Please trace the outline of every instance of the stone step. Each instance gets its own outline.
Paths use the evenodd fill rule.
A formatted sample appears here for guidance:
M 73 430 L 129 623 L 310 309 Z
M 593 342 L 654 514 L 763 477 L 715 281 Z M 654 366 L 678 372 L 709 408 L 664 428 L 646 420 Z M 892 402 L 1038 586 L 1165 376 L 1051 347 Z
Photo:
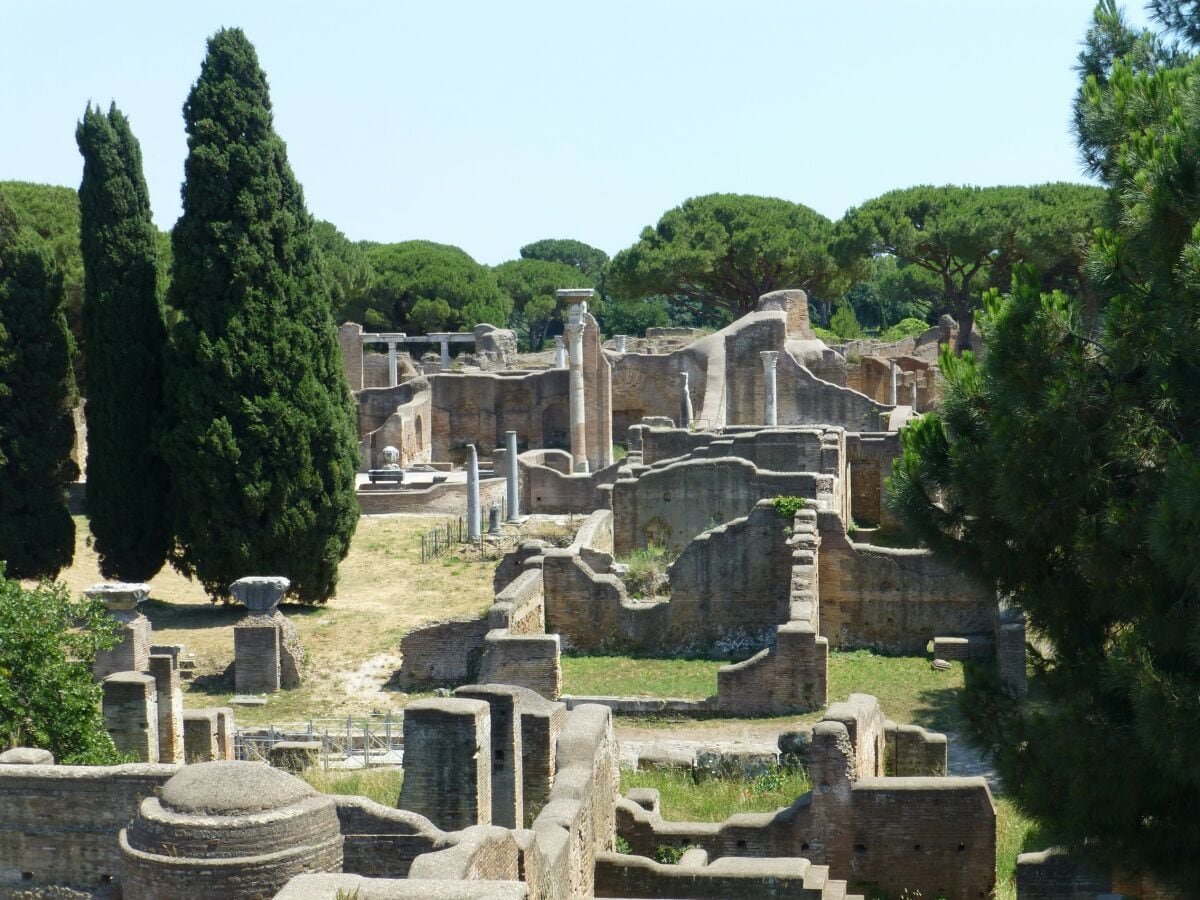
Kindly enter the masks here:
M 804 877 L 804 886 L 806 890 L 822 890 L 827 888 L 829 868 L 828 866 L 814 865 L 810 865 Z

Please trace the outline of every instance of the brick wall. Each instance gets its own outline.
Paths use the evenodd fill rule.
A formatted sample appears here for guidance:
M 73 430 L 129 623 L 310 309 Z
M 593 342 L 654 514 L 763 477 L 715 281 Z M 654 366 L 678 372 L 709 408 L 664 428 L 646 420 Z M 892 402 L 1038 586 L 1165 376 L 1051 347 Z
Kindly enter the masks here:
M 118 831 L 133 818 L 142 799 L 149 796 L 179 770 L 178 765 L 138 764 L 106 767 L 0 765 L 0 894 L 7 894 L 7 889 L 26 892 L 51 885 L 73 885 L 82 888 L 96 888 L 109 881 L 119 881 Z
M 560 637 L 556 634 L 511 635 L 499 628 L 485 635 L 483 656 L 479 668 L 479 681 L 483 683 L 514 685 L 530 689 L 554 701 L 560 696 L 562 681 L 560 655 Z
M 235 688 L 238 694 L 268 693 L 278 692 L 281 683 L 279 630 L 276 625 L 268 619 L 264 621 L 245 620 L 234 627 Z
M 119 623 L 118 642 L 110 649 L 97 651 L 93 666 L 93 675 L 98 680 L 102 680 L 109 675 L 119 672 L 144 672 L 148 669 L 152 640 L 152 627 L 150 621 L 143 615 L 135 611 L 116 611 L 108 614 Z
M 408 691 L 441 687 L 477 681 L 488 625 L 486 619 L 455 619 L 426 625 L 409 632 L 399 643 L 402 660 L 399 678 L 401 688 Z
M 119 752 L 133 754 L 139 762 L 154 763 L 159 762 L 158 710 L 156 681 L 153 676 L 140 672 L 117 672 L 105 678 L 103 684 L 103 715 L 106 729 Z
M 432 699 L 416 701 L 406 708 L 404 722 L 405 768 L 399 806 L 427 818 L 441 829 L 452 831 L 478 824 L 489 824 L 491 816 L 490 775 L 490 719 L 488 705 L 482 701 L 462 699 Z

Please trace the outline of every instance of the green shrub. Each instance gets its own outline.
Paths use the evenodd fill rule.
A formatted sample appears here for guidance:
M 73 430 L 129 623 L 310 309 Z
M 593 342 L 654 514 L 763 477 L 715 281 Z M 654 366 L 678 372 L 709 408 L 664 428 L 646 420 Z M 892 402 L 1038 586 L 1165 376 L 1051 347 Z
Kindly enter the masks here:
M 800 510 L 806 508 L 808 502 L 805 498 L 793 496 L 779 496 L 772 499 L 772 504 L 779 515 L 789 520 L 793 519 L 796 513 Z
M 880 342 L 893 343 L 909 337 L 920 335 L 930 327 L 928 323 L 921 319 L 910 317 L 904 319 L 882 332 L 879 337 Z
M 812 329 L 816 337 L 828 344 L 843 343 L 842 339 L 834 332 L 825 328 L 814 326 Z
M 630 596 L 641 599 L 658 595 L 667 575 L 667 569 L 677 554 L 662 545 L 652 544 L 646 548 L 635 550 L 623 561 L 629 568 L 623 579 Z

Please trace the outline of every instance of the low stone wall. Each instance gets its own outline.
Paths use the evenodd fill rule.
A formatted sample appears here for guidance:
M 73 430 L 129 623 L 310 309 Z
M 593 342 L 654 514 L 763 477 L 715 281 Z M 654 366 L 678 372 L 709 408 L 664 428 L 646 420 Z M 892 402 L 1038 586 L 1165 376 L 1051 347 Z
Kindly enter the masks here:
M 675 865 L 664 865 L 641 856 L 601 853 L 596 860 L 596 897 L 712 898 L 722 900 L 735 897 L 784 898 L 791 900 L 820 900 L 827 896 L 844 896 L 844 883 L 839 883 L 842 894 L 825 893 L 827 881 L 807 859 L 797 858 L 759 859 L 724 858 L 705 865 L 689 865 L 682 861 Z
M 876 433 L 853 433 L 847 435 L 846 446 L 851 488 L 850 508 L 853 518 L 860 524 L 875 523 L 885 528 L 896 528 L 899 523 L 885 502 L 886 480 L 891 477 L 893 463 L 902 453 L 898 432 L 880 432 Z
M 524 454 L 519 459 L 520 480 L 520 495 L 522 509 L 532 513 L 553 514 L 581 514 L 595 509 L 603 504 L 599 490 L 603 485 L 611 485 L 616 479 L 622 463 L 618 462 L 593 472 L 584 474 L 570 474 L 561 472 L 551 467 L 536 464 L 528 458 L 532 454 Z M 497 452 L 497 456 L 503 456 L 503 450 Z
M 340 830 L 344 837 L 343 852 L 345 872 L 380 878 L 406 878 L 413 860 L 420 855 L 452 846 L 453 838 L 433 825 L 428 819 L 410 811 L 388 807 L 362 797 L 334 795 Z
M 466 507 L 466 486 L 464 482 L 441 484 L 422 489 L 402 490 L 360 490 L 357 494 L 361 515 L 375 515 L 408 512 L 417 512 L 430 515 L 464 515 Z M 503 502 L 506 488 L 504 478 L 485 478 L 480 481 L 481 508 L 485 510 L 494 504 Z
M 339 874 L 312 874 L 294 877 L 277 896 L 275 900 L 344 900 L 347 896 L 360 900 L 427 900 L 433 896 L 441 900 L 524 900 L 530 896 L 528 885 L 518 882 L 430 880 L 367 879 L 359 875 Z
M 525 856 L 538 871 L 539 897 L 552 899 L 594 896 L 594 871 L 596 854 L 614 849 L 616 829 L 614 810 L 619 788 L 618 750 L 609 709 L 598 706 L 583 706 L 569 713 L 558 739 L 556 775 L 547 803 L 532 824 L 534 838 Z
M 85 889 L 96 888 L 119 880 L 120 864 L 117 832 L 134 818 L 141 801 L 152 794 L 181 769 L 178 765 L 137 764 L 108 767 L 36 765 L 0 765 L 0 895 L 12 891 L 32 891 L 61 884 Z
M 928 642 L 938 635 L 993 634 L 996 625 L 997 599 L 952 566 L 926 550 L 889 548 L 852 543 L 837 520 L 822 515 L 820 580 L 821 632 L 833 647 L 867 647 L 886 653 L 924 655 Z
M 988 896 L 995 880 L 995 809 L 984 778 L 918 777 L 880 777 L 887 755 L 887 727 L 874 697 L 852 694 L 849 701 L 831 706 L 827 718 L 814 728 L 808 763 L 814 789 L 786 808 L 769 813 L 735 815 L 720 823 L 665 822 L 656 811 L 656 804 L 623 799 L 617 803 L 617 830 L 637 854 L 650 856 L 659 845 L 700 847 L 712 857 L 803 857 L 816 864 L 829 866 L 832 875 L 854 884 L 873 883 L 889 895 L 898 896 L 902 890 L 959 898 Z
M 557 634 L 536 634 L 514 635 L 502 629 L 494 629 L 485 636 L 483 656 L 479 668 L 479 681 L 483 683 L 513 685 L 528 688 L 551 700 L 559 699 L 562 685 L 560 639 Z
M 419 690 L 477 681 L 484 650 L 484 641 L 489 629 L 487 619 L 455 619 L 425 625 L 410 632 L 401 639 L 400 646 L 402 661 L 398 682 L 403 690 Z
M 408 875 L 409 880 L 439 880 L 472 881 L 482 880 L 515 881 L 519 875 L 519 861 L 518 848 L 511 829 L 479 824 L 456 833 L 456 842 L 452 847 L 427 853 L 414 860 Z

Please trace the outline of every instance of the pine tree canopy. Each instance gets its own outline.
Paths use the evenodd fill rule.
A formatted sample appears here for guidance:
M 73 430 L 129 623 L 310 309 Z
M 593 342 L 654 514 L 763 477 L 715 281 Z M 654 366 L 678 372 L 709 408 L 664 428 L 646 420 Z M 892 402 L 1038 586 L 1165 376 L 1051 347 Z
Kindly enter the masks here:
M 211 38 L 200 76 L 183 107 L 188 140 L 182 215 L 173 232 L 173 274 L 167 302 L 179 315 L 166 365 L 164 454 L 171 470 L 171 508 L 177 547 L 172 563 L 183 573 L 196 575 L 213 597 L 227 597 L 230 582 L 246 575 L 282 575 L 291 579 L 293 595 L 305 602 L 322 602 L 334 592 L 338 562 L 344 557 L 359 514 L 354 491 L 358 457 L 354 412 L 337 345 L 329 294 L 302 193 L 288 163 L 284 143 L 274 131 L 267 83 L 252 46 L 240 29 L 224 29 Z
M 904 452 L 891 481 L 891 499 L 900 516 L 928 542 L 1024 609 L 1046 655 L 1036 659 L 1030 703 L 1020 706 L 998 694 L 969 705 L 977 729 L 995 748 L 1006 787 L 1054 843 L 1095 854 L 1104 866 L 1149 874 L 1193 897 L 1200 892 L 1200 771 L 1193 762 L 1200 728 L 1200 381 L 1200 63 L 1180 58 L 1177 47 L 1158 68 L 1120 56 L 1100 76 L 1086 72 L 1078 113 L 1080 145 L 1108 179 L 1116 226 L 1097 230 L 1086 264 L 1087 278 L 1109 298 L 1096 323 L 1084 315 L 1078 298 L 1044 290 L 1036 272 L 1018 265 L 1008 298 L 993 292 L 985 298 L 986 358 L 941 358 L 948 389 L 940 414 L 925 416 L 903 433 Z M 1100 4 L 1098 20 L 1113 12 L 1112 4 Z M 1146 47 L 1146 42 L 1111 41 L 1115 45 Z
M 85 410 L 88 429 L 87 510 L 103 576 L 133 582 L 147 581 L 160 570 L 170 549 L 171 537 L 167 507 L 168 474 L 157 448 L 155 429 L 162 414 L 162 360 L 167 340 L 158 293 L 158 233 L 152 221 L 147 187 L 143 176 L 140 147 L 125 117 L 113 106 L 107 115 L 89 105 L 75 135 L 85 164 L 80 190 L 81 246 L 85 269 L 83 319 L 84 347 L 89 363 Z

